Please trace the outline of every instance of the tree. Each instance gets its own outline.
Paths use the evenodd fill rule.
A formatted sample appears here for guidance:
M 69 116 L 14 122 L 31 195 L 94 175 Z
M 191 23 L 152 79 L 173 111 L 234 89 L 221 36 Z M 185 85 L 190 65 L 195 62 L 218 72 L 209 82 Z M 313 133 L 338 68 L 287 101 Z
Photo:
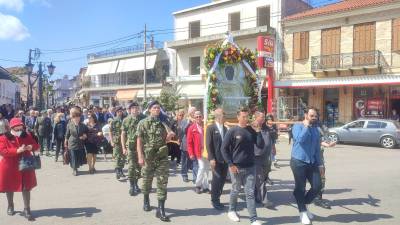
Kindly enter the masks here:
M 176 84 L 165 84 L 161 90 L 159 100 L 162 105 L 166 111 L 173 112 L 180 109 L 181 108 L 178 103 L 179 99 L 181 98 L 181 94 L 179 94 L 179 90 Z

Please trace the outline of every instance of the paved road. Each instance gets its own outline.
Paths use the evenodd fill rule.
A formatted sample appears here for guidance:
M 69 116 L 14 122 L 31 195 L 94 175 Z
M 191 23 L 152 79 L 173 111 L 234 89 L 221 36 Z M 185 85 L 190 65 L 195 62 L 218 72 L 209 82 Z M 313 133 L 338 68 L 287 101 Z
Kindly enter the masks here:
M 44 157 L 43 169 L 37 172 L 39 185 L 32 193 L 32 211 L 37 218 L 35 223 L 28 223 L 18 214 L 12 217 L 6 216 L 6 199 L 3 193 L 0 199 L 0 225 L 11 225 L 31 224 L 48 225 L 67 225 L 84 224 L 121 225 L 164 224 L 154 217 L 155 211 L 149 212 L 142 212 L 142 196 L 134 197 L 128 196 L 128 183 L 115 181 L 111 162 L 100 161 L 97 165 L 99 173 L 95 175 L 84 174 L 77 177 L 73 177 L 69 168 Z M 321 209 L 314 206 L 310 208 L 317 216 L 313 224 L 400 224 L 400 150 L 387 150 L 375 147 L 363 147 L 347 145 L 341 145 L 326 151 L 327 167 L 327 189 L 325 197 L 332 201 L 333 208 L 329 210 Z M 239 201 L 240 214 L 242 219 L 240 223 L 230 222 L 225 213 L 221 213 L 210 208 L 210 196 L 205 194 L 198 195 L 194 193 L 192 185 L 183 183 L 180 178 L 171 170 L 168 199 L 166 204 L 167 212 L 171 217 L 173 224 L 182 225 L 189 225 L 249 224 L 248 215 L 243 200 Z M 281 168 L 273 171 L 272 175 L 275 185 L 271 187 L 271 198 L 275 204 L 274 210 L 259 207 L 258 212 L 260 219 L 265 224 L 299 224 L 298 215 L 292 195 L 293 183 L 292 175 L 288 164 L 290 152 L 286 139 L 278 145 L 278 152 Z M 15 201 L 16 211 L 23 208 L 21 196 L 17 193 Z M 227 204 L 230 185 L 226 185 L 222 201 Z M 151 194 L 151 205 L 156 205 L 155 194 Z

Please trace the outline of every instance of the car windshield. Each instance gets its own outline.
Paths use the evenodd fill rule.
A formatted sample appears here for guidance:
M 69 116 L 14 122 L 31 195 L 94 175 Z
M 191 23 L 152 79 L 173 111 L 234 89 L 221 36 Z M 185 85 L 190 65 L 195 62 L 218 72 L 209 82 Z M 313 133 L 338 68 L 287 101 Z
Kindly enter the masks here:
M 352 122 L 346 125 L 345 127 L 350 128 L 363 128 L 365 123 L 365 121 L 356 121 Z

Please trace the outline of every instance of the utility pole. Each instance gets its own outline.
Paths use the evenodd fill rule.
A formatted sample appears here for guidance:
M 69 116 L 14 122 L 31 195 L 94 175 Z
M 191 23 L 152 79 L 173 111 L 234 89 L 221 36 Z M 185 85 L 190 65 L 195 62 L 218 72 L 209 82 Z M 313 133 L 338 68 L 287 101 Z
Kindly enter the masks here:
M 44 103 L 43 94 L 43 75 L 42 62 L 39 63 L 38 80 L 39 78 L 38 83 L 38 87 L 39 101 L 38 108 L 41 110 L 43 110 Z
M 33 98 L 32 100 L 32 90 L 31 77 L 32 71 L 28 71 L 28 77 L 27 94 L 27 108 L 29 108 L 31 106 L 32 102 Z M 29 50 L 29 56 L 28 65 L 31 65 L 32 63 L 32 51 L 34 50 L 30 49 Z
M 147 66 L 146 67 L 147 63 L 147 40 L 146 42 L 147 36 L 147 27 L 145 23 L 144 30 L 144 72 L 143 76 L 144 76 L 143 80 L 144 79 L 143 85 L 144 85 L 144 97 L 143 99 L 145 103 L 147 100 L 147 79 L 146 81 L 147 75 L 147 70 L 146 72 Z

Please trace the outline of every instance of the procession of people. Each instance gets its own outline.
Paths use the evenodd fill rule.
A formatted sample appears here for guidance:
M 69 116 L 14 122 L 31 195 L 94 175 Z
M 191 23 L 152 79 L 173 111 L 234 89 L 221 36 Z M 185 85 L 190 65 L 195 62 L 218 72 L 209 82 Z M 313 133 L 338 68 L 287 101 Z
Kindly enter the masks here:
M 8 206 L 7 215 L 14 216 L 13 192 L 22 192 L 24 199 L 24 215 L 29 220 L 35 219 L 30 210 L 30 190 L 36 186 L 35 167 L 22 170 L 19 165 L 22 159 L 37 157 L 34 152 L 43 157 L 53 157 L 56 163 L 61 156 L 63 162 L 71 167 L 73 176 L 81 175 L 82 166 L 88 164 L 90 174 L 96 174 L 95 164 L 98 154 L 111 154 L 114 162 L 115 178 L 120 181 L 127 178 L 123 170 L 128 163 L 127 177 L 129 188 L 126 193 L 132 196 L 143 195 L 143 211 L 151 211 L 150 196 L 153 178 L 156 179 L 158 205 L 156 213 L 156 217 L 165 222 L 171 221 L 165 210 L 168 188 L 170 161 L 180 156 L 175 165 L 181 167 L 180 173 L 184 182 L 189 182 L 188 171 L 192 171 L 193 190 L 198 194 L 206 193 L 210 195 L 211 208 L 221 211 L 226 210 L 229 219 L 236 222 L 240 221 L 240 217 L 236 210 L 238 195 L 244 186 L 245 197 L 251 225 L 259 225 L 256 209 L 258 203 L 267 208 L 273 206 L 268 194 L 268 186 L 272 184 L 270 177 L 271 167 L 275 162 L 275 168 L 279 168 L 275 159 L 278 134 L 272 115 L 267 115 L 262 111 L 251 112 L 246 106 L 238 108 L 236 122 L 226 123 L 227 118 L 223 109 L 218 108 L 212 112 L 213 122 L 206 125 L 202 113 L 193 107 L 175 112 L 166 112 L 158 101 L 150 101 L 143 110 L 138 102 L 131 102 L 126 109 L 119 105 L 103 110 L 97 107 L 82 108 L 78 106 L 60 107 L 43 111 L 39 113 L 32 108 L 27 114 L 18 112 L 10 121 L 0 113 L 0 192 L 7 193 Z M 326 148 L 335 146 L 324 138 L 324 128 L 319 126 L 317 110 L 309 107 L 305 112 L 304 121 L 293 124 L 291 131 L 293 140 L 293 147 L 291 165 L 295 182 L 294 195 L 296 199 L 300 215 L 300 219 L 303 224 L 310 224 L 313 217 L 307 206 L 317 197 L 316 204 L 325 208 L 329 208 L 327 201 L 322 201 L 322 191 L 325 174 L 321 145 Z M 227 208 L 220 200 L 221 195 L 227 181 L 231 183 L 230 201 Z M 306 193 L 306 179 L 311 183 L 311 189 Z M 19 176 L 18 182 L 11 182 L 11 176 Z

